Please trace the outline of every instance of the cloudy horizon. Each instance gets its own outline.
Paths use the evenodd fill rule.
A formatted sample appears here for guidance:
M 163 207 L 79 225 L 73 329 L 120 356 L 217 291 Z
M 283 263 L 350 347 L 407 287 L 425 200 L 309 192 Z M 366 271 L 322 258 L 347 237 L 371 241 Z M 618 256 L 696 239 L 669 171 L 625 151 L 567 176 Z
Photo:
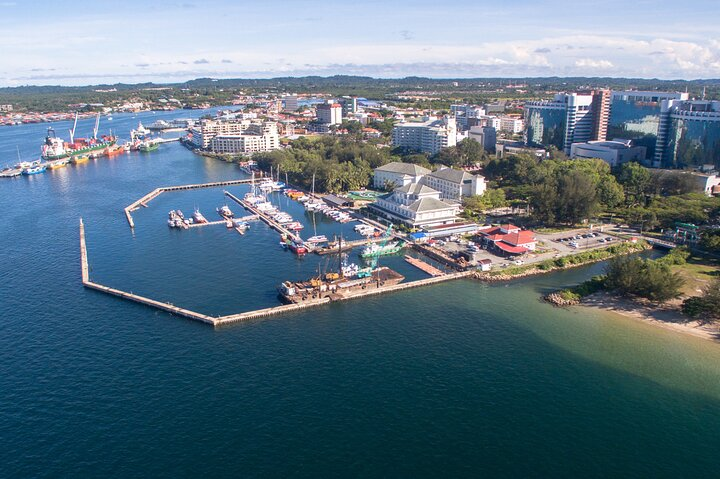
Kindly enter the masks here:
M 0 86 L 37 85 L 74 85 L 149 82 L 180 82 L 200 77 L 241 78 L 345 74 L 389 78 L 412 76 L 443 78 L 583 76 L 676 79 L 720 78 L 720 8 L 710 0 L 696 0 L 691 7 L 681 11 L 676 3 L 662 0 L 638 0 L 633 3 L 608 0 L 600 8 L 591 0 L 534 2 L 519 0 L 501 8 L 496 2 L 459 0 L 450 5 L 425 0 L 386 2 L 371 0 L 362 3 L 362 9 L 344 2 L 305 0 L 290 3 L 273 0 L 258 2 L 130 0 L 110 0 L 105 2 L 32 0 L 25 2 L 0 1 L 0 38 L 5 50 L 0 68 Z

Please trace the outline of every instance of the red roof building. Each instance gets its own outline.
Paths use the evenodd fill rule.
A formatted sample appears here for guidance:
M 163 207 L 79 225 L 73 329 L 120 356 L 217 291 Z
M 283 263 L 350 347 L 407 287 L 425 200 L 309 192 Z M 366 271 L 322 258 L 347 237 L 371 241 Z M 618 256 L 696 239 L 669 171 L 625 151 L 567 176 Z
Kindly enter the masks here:
M 482 237 L 483 243 L 490 247 L 496 248 L 502 252 L 512 255 L 517 255 L 526 253 L 535 250 L 537 241 L 533 232 L 528 230 L 523 230 L 516 226 L 511 224 L 506 224 L 484 230 L 479 233 Z

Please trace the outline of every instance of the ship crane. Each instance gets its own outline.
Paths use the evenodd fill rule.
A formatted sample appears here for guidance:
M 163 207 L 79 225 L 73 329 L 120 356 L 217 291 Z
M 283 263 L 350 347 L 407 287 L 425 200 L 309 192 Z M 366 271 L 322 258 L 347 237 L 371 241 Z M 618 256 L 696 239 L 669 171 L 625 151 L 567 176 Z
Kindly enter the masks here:
M 98 130 L 99 130 L 100 113 L 98 111 L 98 115 L 97 113 L 95 124 L 93 132 L 93 139 L 97 139 Z
M 73 144 L 74 142 L 74 138 L 76 130 L 78 118 L 78 112 L 76 111 L 73 127 L 70 131 L 70 143 Z

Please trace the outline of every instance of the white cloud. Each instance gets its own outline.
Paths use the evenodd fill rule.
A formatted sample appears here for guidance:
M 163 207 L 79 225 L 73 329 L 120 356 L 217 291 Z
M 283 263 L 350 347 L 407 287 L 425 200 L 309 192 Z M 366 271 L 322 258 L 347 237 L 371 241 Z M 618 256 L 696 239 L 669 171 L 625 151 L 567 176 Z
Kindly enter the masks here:
M 608 60 L 595 60 L 587 58 L 583 58 L 575 61 L 574 66 L 581 68 L 604 69 L 609 69 L 614 67 L 613 63 Z

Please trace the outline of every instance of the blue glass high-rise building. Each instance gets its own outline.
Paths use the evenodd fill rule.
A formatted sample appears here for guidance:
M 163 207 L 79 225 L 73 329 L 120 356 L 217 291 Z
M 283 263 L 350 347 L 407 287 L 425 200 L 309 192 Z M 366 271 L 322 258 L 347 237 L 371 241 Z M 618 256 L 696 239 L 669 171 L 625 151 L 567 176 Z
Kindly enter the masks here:
M 657 146 L 654 158 L 654 165 L 666 168 L 697 168 L 707 165 L 712 165 L 716 169 L 720 169 L 720 101 L 689 100 L 664 100 L 662 104 Z
M 687 93 L 678 93 L 643 91 L 614 91 L 611 96 L 610 113 L 607 128 L 607 138 L 612 140 L 616 139 L 629 140 L 636 146 L 642 146 L 646 148 L 648 160 L 654 159 L 660 126 L 661 108 L 663 100 L 686 100 L 688 97 Z

